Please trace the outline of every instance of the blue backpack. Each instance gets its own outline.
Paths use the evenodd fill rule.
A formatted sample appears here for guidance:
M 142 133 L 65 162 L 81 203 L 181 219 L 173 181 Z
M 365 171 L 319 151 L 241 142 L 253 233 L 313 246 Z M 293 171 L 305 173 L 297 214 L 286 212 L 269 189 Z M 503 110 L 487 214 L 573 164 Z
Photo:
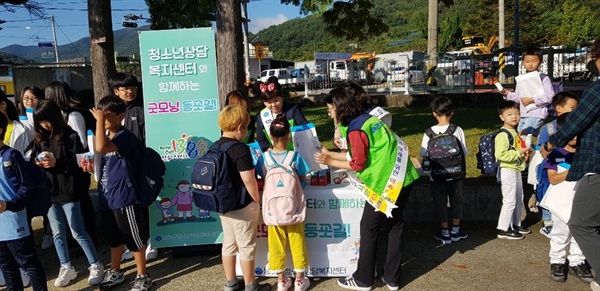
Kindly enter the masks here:
M 537 167 L 536 171 L 537 175 L 536 196 L 538 202 L 542 202 L 541 201 L 548 189 L 550 185 L 550 183 L 548 177 L 548 173 L 546 169 L 544 169 L 545 163 L 546 165 L 546 160 L 544 159 Z
M 240 142 L 235 141 L 231 141 L 220 146 L 216 141 L 204 155 L 198 159 L 193 168 L 191 180 L 194 203 L 198 208 L 219 213 L 226 213 L 234 209 L 239 205 L 244 204 L 246 190 L 242 184 L 241 198 L 239 191 L 239 185 L 233 185 L 231 175 L 237 171 L 236 169 L 229 169 L 227 150 Z
M 498 169 L 499 163 L 496 159 L 494 154 L 495 150 L 495 138 L 498 134 L 503 132 L 507 134 L 509 142 L 509 147 L 513 149 L 514 140 L 512 134 L 506 129 L 502 128 L 498 131 L 490 134 L 484 135 L 480 138 L 479 145 L 479 150 L 476 155 L 477 161 L 477 168 L 480 169 L 483 175 L 496 175 Z
M 51 199 L 51 185 L 43 169 L 37 165 L 32 161 L 26 161 L 21 158 L 22 162 L 25 167 L 21 170 L 29 172 L 31 181 L 28 184 L 34 188 L 27 194 L 33 196 L 28 201 L 26 207 L 28 217 L 42 216 L 47 215 L 48 211 L 52 204 Z M 20 155 L 20 153 L 12 148 L 8 147 L 1 152 L 3 163 L 4 173 L 6 177 L 12 184 L 16 192 L 24 183 L 21 179 L 24 177 L 17 177 L 18 171 L 13 170 L 14 164 L 18 162 L 14 156 L 16 155 Z
M 140 175 L 138 179 L 139 190 L 137 195 L 141 205 L 148 207 L 155 202 L 158 196 L 164 187 L 164 176 L 166 172 L 166 166 L 160 155 L 154 150 L 152 148 L 146 147 L 143 152 L 139 173 Z

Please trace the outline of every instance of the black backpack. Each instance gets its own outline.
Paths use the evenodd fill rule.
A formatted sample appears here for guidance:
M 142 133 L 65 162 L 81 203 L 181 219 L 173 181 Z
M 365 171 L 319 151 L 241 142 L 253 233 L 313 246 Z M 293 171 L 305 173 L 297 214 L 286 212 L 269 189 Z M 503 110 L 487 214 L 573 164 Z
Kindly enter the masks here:
M 164 176 L 166 172 L 166 166 L 160 155 L 156 151 L 146 146 L 143 151 L 142 159 L 140 165 L 139 176 L 138 180 L 139 184 L 138 198 L 142 206 L 149 206 L 154 203 L 160 193 L 164 187 Z
M 457 137 L 453 135 L 456 129 L 456 125 L 450 124 L 447 130 L 443 133 L 435 134 L 430 127 L 425 132 L 429 139 L 427 147 L 427 158 L 429 162 L 431 170 L 431 178 L 436 182 L 443 182 L 461 180 L 465 178 L 466 167 L 464 151 L 460 141 Z
M 222 213 L 226 213 L 234 209 L 239 205 L 243 205 L 245 201 L 246 188 L 242 186 L 242 194 L 238 193 L 239 186 L 235 187 L 232 183 L 231 176 L 237 169 L 229 169 L 227 150 L 240 142 L 235 141 L 231 141 L 221 145 L 216 142 L 212 145 L 206 153 L 198 159 L 193 168 L 191 180 L 194 203 L 198 208 L 214 212 Z
M 28 195 L 33 195 L 27 200 L 29 200 L 26 206 L 28 217 L 42 216 L 47 215 L 48 211 L 51 206 L 51 185 L 43 169 L 37 165 L 32 161 L 26 161 L 21 157 L 20 159 L 25 167 L 22 171 L 28 171 L 31 181 L 28 181 L 27 186 L 33 187 L 29 191 Z M 13 168 L 15 163 L 19 162 L 17 157 L 14 155 L 20 155 L 20 153 L 12 148 L 6 147 L 1 154 L 6 178 L 12 183 L 16 192 L 24 184 L 23 177 L 17 177 L 16 172 Z

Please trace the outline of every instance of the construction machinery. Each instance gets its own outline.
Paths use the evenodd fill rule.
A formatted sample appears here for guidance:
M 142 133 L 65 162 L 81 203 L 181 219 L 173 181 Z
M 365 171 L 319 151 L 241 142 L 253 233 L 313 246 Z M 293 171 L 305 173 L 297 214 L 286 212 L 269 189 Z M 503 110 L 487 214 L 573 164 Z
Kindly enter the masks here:
M 498 40 L 496 36 L 492 36 L 489 40 L 487 46 L 484 42 L 484 38 L 480 36 L 466 36 L 462 38 L 463 47 L 459 50 L 463 51 L 467 51 L 471 54 L 479 55 L 486 54 L 491 54 L 493 50 L 493 47 L 497 44 Z
M 371 84 L 373 80 L 371 72 L 376 61 L 376 52 L 369 53 L 365 52 L 357 52 L 359 53 L 354 53 L 347 59 L 334 60 L 329 62 L 329 74 L 331 81 L 357 81 L 363 84 Z

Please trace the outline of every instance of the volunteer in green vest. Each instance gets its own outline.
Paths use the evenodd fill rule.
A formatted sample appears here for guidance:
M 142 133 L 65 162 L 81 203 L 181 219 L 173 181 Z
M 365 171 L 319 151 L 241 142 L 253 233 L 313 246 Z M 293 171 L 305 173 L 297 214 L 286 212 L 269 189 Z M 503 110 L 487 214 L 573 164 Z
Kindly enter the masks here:
M 349 151 L 340 153 L 323 148 L 321 153 L 314 154 L 316 162 L 334 167 L 356 171 L 356 177 L 349 180 L 366 201 L 360 224 L 361 243 L 357 268 L 352 276 L 339 279 L 338 285 L 343 288 L 353 290 L 371 290 L 374 280 L 376 256 L 378 245 L 377 238 L 382 225 L 388 236 L 387 254 L 383 276 L 389 290 L 399 290 L 402 256 L 403 211 L 413 186 L 412 182 L 419 177 L 411 161 L 406 144 L 381 120 L 364 112 L 354 93 L 354 88 L 334 88 L 330 93 L 333 103 L 328 108 L 340 125 L 342 136 L 347 137 Z M 353 176 L 350 171 L 349 176 Z
M 298 104 L 289 103 L 285 102 L 281 86 L 276 77 L 271 77 L 264 83 L 260 84 L 261 99 L 266 107 L 258 113 L 256 117 L 256 141 L 258 141 L 260 146 L 263 151 L 266 151 L 272 147 L 272 143 L 269 138 L 269 132 L 270 124 L 279 113 L 284 113 L 291 127 L 299 125 L 303 125 L 308 123 L 301 110 Z M 293 144 L 291 143 L 287 150 L 293 150 Z

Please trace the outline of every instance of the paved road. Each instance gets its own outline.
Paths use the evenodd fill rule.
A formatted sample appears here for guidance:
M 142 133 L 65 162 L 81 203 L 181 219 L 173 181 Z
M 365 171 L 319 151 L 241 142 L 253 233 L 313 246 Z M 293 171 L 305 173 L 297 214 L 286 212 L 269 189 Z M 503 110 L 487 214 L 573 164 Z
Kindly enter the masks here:
M 491 222 L 480 223 L 465 222 L 463 228 L 471 234 L 467 240 L 445 246 L 438 243 L 432 237 L 434 227 L 429 223 L 409 223 L 406 229 L 402 290 L 590 290 L 588 285 L 575 278 L 570 278 L 564 283 L 552 282 L 549 277 L 548 240 L 537 232 L 540 222 L 530 228 L 535 231 L 520 241 L 499 240 L 495 236 L 495 224 Z M 148 269 L 154 280 L 153 290 L 221 290 L 224 282 L 218 249 L 205 248 L 202 254 L 192 254 L 170 249 L 161 249 L 159 258 L 150 262 Z M 52 286 L 58 272 L 59 264 L 54 249 L 38 251 L 48 275 L 48 285 L 50 290 L 96 290 L 87 285 L 87 263 L 84 257 L 73 258 L 73 265 L 81 272 L 72 284 L 63 289 Z M 312 290 L 341 290 L 332 278 L 311 278 Z M 122 266 L 131 281 L 135 272 L 135 265 L 130 260 Z M 99 250 L 102 262 L 109 263 L 109 250 L 106 245 L 102 245 Z M 261 278 L 259 282 L 277 287 L 273 278 Z M 376 281 L 374 290 L 388 290 L 380 281 Z M 127 290 L 128 284 L 124 283 L 113 290 Z M 35 235 L 39 245 L 41 235 L 38 231 Z M 268 285 L 264 290 L 271 290 Z M 183 256 L 176 258 L 172 255 Z

